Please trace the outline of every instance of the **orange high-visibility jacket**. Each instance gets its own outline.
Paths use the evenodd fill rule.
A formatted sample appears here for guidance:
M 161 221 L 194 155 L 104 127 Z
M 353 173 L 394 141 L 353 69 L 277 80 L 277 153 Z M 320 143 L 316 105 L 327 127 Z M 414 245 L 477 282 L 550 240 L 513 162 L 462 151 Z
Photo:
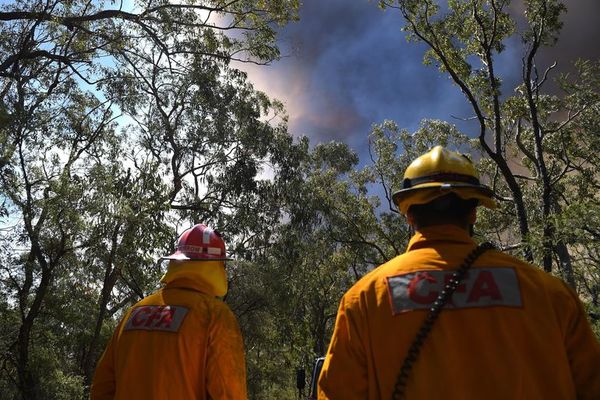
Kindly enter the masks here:
M 539 269 L 498 251 L 492 250 L 483 254 L 475 263 L 442 312 L 423 345 L 407 381 L 406 399 L 600 399 L 600 344 L 593 333 L 577 295 L 561 281 Z M 457 227 L 446 225 L 422 229 L 411 239 L 406 253 L 391 260 L 372 271 L 355 284 L 342 298 L 334 331 L 319 382 L 318 399 L 346 400 L 390 399 L 405 356 L 431 305 L 452 273 L 476 246 L 467 232 Z
M 242 400 L 247 398 L 245 364 L 242 338 L 235 316 L 224 302 L 206 293 L 201 282 L 190 279 L 177 279 L 167 284 L 164 288 L 140 301 L 128 311 L 116 330 L 97 366 L 91 389 L 91 400 L 118 399 L 196 399 L 215 399 Z

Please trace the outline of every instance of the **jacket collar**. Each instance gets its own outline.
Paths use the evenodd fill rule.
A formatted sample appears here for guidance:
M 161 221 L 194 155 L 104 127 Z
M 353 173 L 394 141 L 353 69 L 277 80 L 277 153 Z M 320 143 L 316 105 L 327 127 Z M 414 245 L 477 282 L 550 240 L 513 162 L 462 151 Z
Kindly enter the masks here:
M 419 229 L 411 239 L 407 248 L 407 252 L 421 248 L 434 247 L 434 244 L 441 242 L 445 242 L 475 245 L 475 241 L 472 239 L 467 231 L 455 225 L 438 225 Z
M 165 275 L 162 278 L 160 282 L 166 284 L 167 289 L 173 287 L 190 289 L 216 296 L 224 296 L 227 291 L 227 275 L 223 261 L 170 261 Z
M 194 279 L 191 277 L 179 277 L 165 284 L 164 289 L 173 289 L 175 288 L 192 290 L 210 295 L 214 295 L 214 288 L 209 284 L 199 279 Z

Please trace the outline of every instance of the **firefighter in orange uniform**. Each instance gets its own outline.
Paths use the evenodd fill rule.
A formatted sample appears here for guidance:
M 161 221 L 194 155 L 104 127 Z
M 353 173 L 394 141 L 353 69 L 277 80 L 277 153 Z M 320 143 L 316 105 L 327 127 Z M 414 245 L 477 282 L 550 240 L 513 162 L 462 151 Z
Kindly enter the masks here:
M 163 258 L 169 260 L 168 270 L 161 280 L 165 287 L 145 298 L 129 309 L 117 328 L 98 364 L 91 388 L 91 400 L 118 399 L 203 399 L 214 399 L 242 400 L 247 398 L 245 364 L 242 337 L 235 317 L 227 305 L 217 297 L 227 292 L 226 259 L 225 243 L 218 232 L 199 223 L 180 235 L 175 253 Z
M 600 399 L 600 345 L 593 333 L 577 295 L 560 280 L 516 258 L 485 246 L 478 247 L 471 237 L 477 205 L 495 208 L 492 191 L 480 183 L 475 168 L 467 157 L 438 146 L 411 163 L 405 173 L 402 189 L 394 193 L 394 201 L 416 232 L 410 241 L 406 252 L 373 270 L 356 283 L 341 299 L 335 327 L 319 382 L 318 398 L 338 400 L 393 399 Z

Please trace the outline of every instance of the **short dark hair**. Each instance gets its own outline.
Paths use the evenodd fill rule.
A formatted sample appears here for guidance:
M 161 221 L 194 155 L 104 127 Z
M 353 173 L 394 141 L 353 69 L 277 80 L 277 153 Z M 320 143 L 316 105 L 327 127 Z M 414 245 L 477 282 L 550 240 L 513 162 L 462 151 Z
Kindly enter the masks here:
M 450 193 L 425 204 L 413 205 L 407 210 L 412 216 L 415 226 L 422 227 L 433 225 L 448 224 L 466 224 L 470 213 L 478 206 L 479 202 L 477 199 L 472 199 L 466 200 L 453 193 Z

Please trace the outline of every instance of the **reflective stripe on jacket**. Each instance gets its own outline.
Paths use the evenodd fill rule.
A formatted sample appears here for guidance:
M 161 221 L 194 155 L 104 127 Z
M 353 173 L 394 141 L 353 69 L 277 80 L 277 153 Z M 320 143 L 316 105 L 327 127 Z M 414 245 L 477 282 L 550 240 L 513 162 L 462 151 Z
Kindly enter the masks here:
M 201 283 L 193 280 L 178 279 L 171 282 L 164 288 L 142 300 L 129 309 L 113 335 L 97 367 L 91 389 L 91 400 L 118 399 L 185 399 L 246 400 L 246 375 L 242 337 L 235 317 L 227 305 L 219 299 L 205 293 Z
M 407 381 L 406 399 L 600 399 L 600 344 L 593 333 L 577 295 L 560 280 L 511 256 L 493 250 L 485 253 L 478 259 L 441 314 L 424 343 Z M 452 226 L 438 226 L 421 230 L 411 239 L 406 253 L 391 260 L 367 274 L 348 291 L 341 300 L 334 331 L 319 382 L 319 399 L 346 400 L 389 399 L 406 353 L 427 313 L 427 309 L 451 274 L 476 246 L 465 230 Z

